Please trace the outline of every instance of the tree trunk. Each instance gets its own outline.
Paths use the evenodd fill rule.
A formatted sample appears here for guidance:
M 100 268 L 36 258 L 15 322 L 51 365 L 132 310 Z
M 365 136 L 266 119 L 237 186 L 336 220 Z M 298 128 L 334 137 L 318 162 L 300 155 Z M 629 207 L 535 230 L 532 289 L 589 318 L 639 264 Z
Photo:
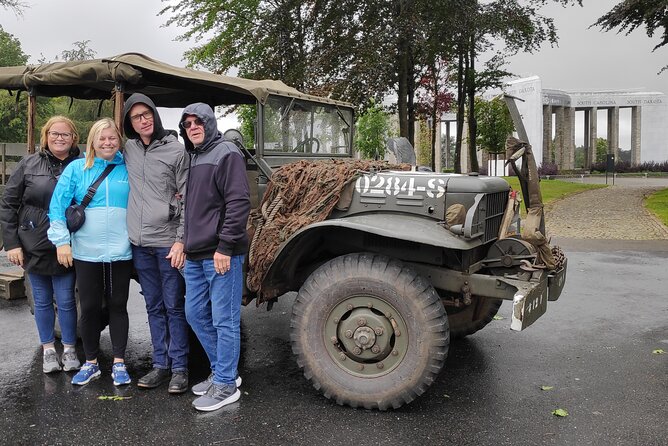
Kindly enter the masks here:
M 408 72 L 407 43 L 402 37 L 398 42 L 397 63 L 397 74 L 398 94 L 397 105 L 399 121 L 399 128 L 400 136 L 408 138 L 409 133 L 408 130 L 408 118 L 407 114 L 408 110 L 407 101 L 408 94 L 407 73 Z
M 411 145 L 415 148 L 415 122 L 416 118 L 415 113 L 415 107 L 414 103 L 416 86 L 415 85 L 415 73 L 411 47 L 408 44 L 406 48 L 407 70 L 407 75 L 406 79 L 407 85 L 407 98 L 408 120 L 408 139 Z
M 464 117 L 465 101 L 464 78 L 466 58 L 464 56 L 464 48 L 460 45 L 458 48 L 458 60 L 457 83 L 457 107 L 456 130 L 456 134 L 454 164 L 455 173 L 461 173 L 461 158 Z
M 431 165 L 432 171 L 436 172 L 436 133 L 438 126 L 440 122 L 438 115 L 438 104 L 439 80 L 437 74 L 436 66 L 435 65 L 431 67 L 432 79 L 432 86 L 434 94 L 434 98 L 433 105 L 431 112 L 431 160 Z
M 470 164 L 472 172 L 479 172 L 479 167 L 477 157 L 476 137 L 477 135 L 477 123 L 475 117 L 475 94 L 476 90 L 475 69 L 475 59 L 476 55 L 475 50 L 475 35 L 471 35 L 469 47 L 469 65 L 466 85 L 467 89 L 468 105 L 467 114 L 468 112 L 469 133 L 468 144 Z

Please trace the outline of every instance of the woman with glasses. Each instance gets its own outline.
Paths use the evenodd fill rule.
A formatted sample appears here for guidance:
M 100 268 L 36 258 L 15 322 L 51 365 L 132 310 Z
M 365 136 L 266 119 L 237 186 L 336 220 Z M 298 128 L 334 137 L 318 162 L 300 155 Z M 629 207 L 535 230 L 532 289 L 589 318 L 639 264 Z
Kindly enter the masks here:
M 41 130 L 40 150 L 36 153 L 25 157 L 20 161 L 9 179 L 0 202 L 0 220 L 7 257 L 10 262 L 25 269 L 32 291 L 34 302 L 34 315 L 43 352 L 43 373 L 50 373 L 62 370 L 70 371 L 79 369 L 80 363 L 75 352 L 77 315 L 74 291 L 75 277 L 73 268 L 60 264 L 57 259 L 56 248 L 48 239 L 47 232 L 49 227 L 48 208 L 58 179 L 67 165 L 79 156 L 77 129 L 71 120 L 62 116 L 51 117 Z M 58 315 L 62 336 L 63 352 L 60 359 L 56 351 L 54 330 L 55 314 L 53 303 L 54 296 L 58 307 Z
M 112 377 L 114 385 L 125 385 L 131 382 L 124 360 L 128 336 L 128 321 L 127 304 L 132 266 L 132 257 L 126 222 L 126 214 L 129 190 L 128 175 L 123 157 L 120 151 L 121 135 L 113 120 L 105 117 L 92 125 L 88 138 L 85 158 L 76 160 L 65 169 L 55 188 L 49 209 L 50 227 L 48 231 L 49 238 L 57 248 L 58 261 L 65 267 L 75 266 L 81 313 L 80 329 L 86 361 L 72 380 L 73 384 L 84 385 L 101 376 L 98 361 L 102 304 L 104 300 L 109 313 L 109 328 L 113 353 Z M 85 211 L 85 220 L 80 229 L 70 234 L 66 222 L 66 210 L 74 200 L 77 204 L 81 203 L 89 188 L 105 171 L 109 172 L 98 187 Z

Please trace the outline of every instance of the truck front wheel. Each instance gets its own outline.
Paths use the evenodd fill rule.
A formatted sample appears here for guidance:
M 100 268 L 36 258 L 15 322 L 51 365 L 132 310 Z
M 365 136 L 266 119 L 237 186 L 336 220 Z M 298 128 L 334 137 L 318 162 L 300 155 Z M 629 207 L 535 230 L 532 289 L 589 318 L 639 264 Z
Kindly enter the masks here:
M 291 322 L 291 344 L 299 365 L 313 385 L 327 397 L 342 405 L 384 410 L 397 407 L 410 402 L 423 393 L 434 380 L 444 365 L 449 345 L 449 333 L 447 317 L 439 297 L 430 283 L 408 266 L 382 255 L 358 253 L 338 257 L 322 265 L 304 283 L 293 306 Z
M 472 334 L 480 330 L 493 320 L 503 302 L 502 299 L 483 298 L 478 296 L 473 296 L 471 305 L 461 307 L 452 307 L 448 306 L 446 310 L 448 318 L 451 336 L 454 339 L 460 339 Z

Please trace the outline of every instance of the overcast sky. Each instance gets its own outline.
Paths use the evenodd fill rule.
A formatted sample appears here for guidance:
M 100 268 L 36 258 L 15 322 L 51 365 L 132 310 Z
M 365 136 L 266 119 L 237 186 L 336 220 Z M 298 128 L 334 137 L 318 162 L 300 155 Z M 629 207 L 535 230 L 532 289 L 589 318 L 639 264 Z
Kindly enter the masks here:
M 509 70 L 521 76 L 536 75 L 542 77 L 543 87 L 570 91 L 589 90 L 628 89 L 668 93 L 668 71 L 660 76 L 656 74 L 662 66 L 668 63 L 668 47 L 651 52 L 659 37 L 650 40 L 641 29 L 626 37 L 612 32 L 604 33 L 598 28 L 587 29 L 596 19 L 622 0 L 584 0 L 585 6 L 564 8 L 552 5 L 542 10 L 544 14 L 555 18 L 560 42 L 558 47 L 552 49 L 547 44 L 536 54 L 520 54 L 511 59 Z M 31 56 L 30 62 L 36 62 L 42 54 L 47 60 L 54 60 L 63 50 L 72 49 L 75 41 L 90 40 L 89 47 L 96 51 L 99 58 L 127 52 L 140 52 L 162 61 L 183 66 L 183 52 L 189 48 L 189 43 L 173 40 L 182 31 L 174 27 L 162 27 L 168 17 L 156 15 L 164 5 L 160 0 L 25 0 L 30 6 L 19 19 L 7 11 L 0 9 L 0 23 L 6 31 L 18 38 L 25 53 Z

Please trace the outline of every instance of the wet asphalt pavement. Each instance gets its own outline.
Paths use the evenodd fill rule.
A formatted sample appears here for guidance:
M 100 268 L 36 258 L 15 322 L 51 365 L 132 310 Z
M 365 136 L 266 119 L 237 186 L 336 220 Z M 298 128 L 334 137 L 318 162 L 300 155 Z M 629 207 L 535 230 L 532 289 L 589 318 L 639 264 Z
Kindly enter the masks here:
M 341 407 L 321 396 L 303 377 L 292 356 L 289 341 L 290 306 L 295 295 L 282 297 L 270 313 L 253 305 L 243 310 L 241 374 L 243 378 L 241 401 L 212 413 L 199 413 L 190 407 L 193 395 L 169 395 L 164 387 L 143 392 L 134 385 L 115 389 L 108 374 L 111 360 L 108 330 L 102 334 L 102 378 L 82 388 L 70 385 L 71 373 L 58 373 L 47 376 L 41 372 L 41 354 L 35 326 L 25 300 L 0 302 L 0 444 L 108 444 L 124 442 L 132 444 L 312 445 L 422 444 L 453 445 L 666 445 L 668 412 L 668 354 L 653 354 L 654 349 L 668 351 L 668 306 L 666 273 L 668 264 L 668 241 L 630 242 L 556 240 L 567 252 L 569 263 L 567 284 L 561 297 L 535 325 L 520 333 L 509 331 L 511 305 L 506 301 L 498 314 L 503 317 L 467 339 L 451 343 L 447 365 L 433 386 L 415 402 L 396 411 L 380 412 Z M 135 283 L 130 302 L 130 334 L 127 361 L 133 382 L 150 369 L 150 341 L 143 302 Z M 193 383 L 209 374 L 202 357 L 194 354 L 190 372 Z M 557 408 L 567 409 L 569 416 L 560 418 L 551 414 Z M 123 400 L 98 399 L 102 396 L 124 396 Z

